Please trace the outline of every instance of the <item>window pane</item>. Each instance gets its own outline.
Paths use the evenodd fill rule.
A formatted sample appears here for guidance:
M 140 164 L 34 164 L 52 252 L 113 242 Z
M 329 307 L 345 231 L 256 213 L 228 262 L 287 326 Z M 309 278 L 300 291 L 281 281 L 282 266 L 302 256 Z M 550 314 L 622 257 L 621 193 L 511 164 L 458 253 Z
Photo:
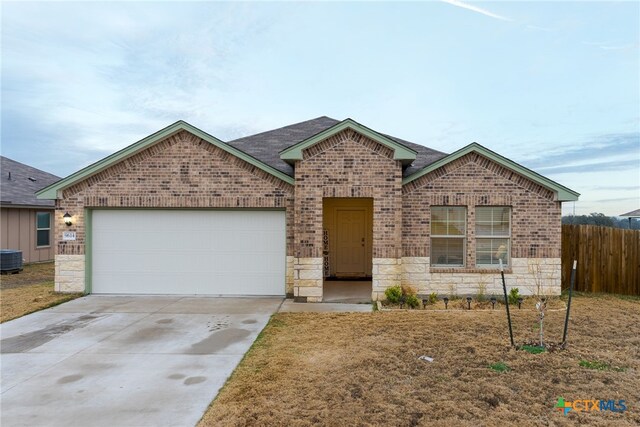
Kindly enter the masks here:
M 436 220 L 438 221 L 432 221 L 431 228 L 431 234 L 434 235 L 446 235 L 447 233 L 447 226 L 446 222 L 441 220 Z
M 431 207 L 431 235 L 445 235 L 464 236 L 466 233 L 466 207 Z
M 431 249 L 431 260 L 432 264 L 437 265 L 460 266 L 464 265 L 464 239 L 460 238 L 432 238 L 431 241 L 432 246 Z
M 49 246 L 50 244 L 50 231 L 48 230 L 38 230 L 37 233 L 37 246 Z
M 510 207 L 478 207 L 476 210 L 476 236 L 509 236 L 510 230 Z
M 509 266 L 509 239 L 477 239 L 476 250 L 476 265 L 484 265 L 499 266 L 499 260 L 501 258 L 504 266 Z
M 50 213 L 37 213 L 37 229 L 50 228 Z

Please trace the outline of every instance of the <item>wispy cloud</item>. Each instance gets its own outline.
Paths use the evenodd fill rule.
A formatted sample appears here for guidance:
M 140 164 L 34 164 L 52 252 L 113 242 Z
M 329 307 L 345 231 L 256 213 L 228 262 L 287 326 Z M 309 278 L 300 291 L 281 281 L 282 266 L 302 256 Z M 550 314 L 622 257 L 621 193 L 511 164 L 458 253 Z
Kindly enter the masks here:
M 492 18 L 505 21 L 513 21 L 510 18 L 494 13 L 482 8 L 475 6 L 474 5 L 457 0 L 442 0 L 442 1 L 451 5 L 473 11 Z
M 637 167 L 640 162 L 640 132 L 630 132 L 626 133 L 606 134 L 590 138 L 582 143 L 567 146 L 561 143 L 557 145 L 563 148 L 550 152 L 539 152 L 534 159 L 523 162 L 529 167 L 546 171 L 561 169 L 566 172 L 573 172 L 589 169 L 580 169 L 592 166 L 601 170 L 606 170 L 615 163 L 620 167 Z M 603 162 L 607 157 L 609 161 Z
M 620 44 L 616 43 L 596 42 L 583 42 L 584 45 L 590 46 L 594 46 L 600 49 L 607 51 L 623 51 L 640 48 L 640 43 L 636 42 L 632 43 L 626 43 Z
M 538 170 L 545 174 L 557 174 L 583 172 L 593 173 L 596 172 L 605 172 L 632 169 L 640 167 L 640 161 L 636 160 L 614 160 L 616 161 L 598 162 L 577 165 L 573 165 L 546 167 L 539 167 Z

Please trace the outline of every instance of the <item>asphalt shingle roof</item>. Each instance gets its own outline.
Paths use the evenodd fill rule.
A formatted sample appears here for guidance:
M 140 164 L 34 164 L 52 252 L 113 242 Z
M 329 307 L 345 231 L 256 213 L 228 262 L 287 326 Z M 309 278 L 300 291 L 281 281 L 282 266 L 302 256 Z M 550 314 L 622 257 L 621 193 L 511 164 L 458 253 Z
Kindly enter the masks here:
M 13 160 L 0 155 L 0 204 L 4 206 L 8 205 L 23 206 L 44 206 L 51 207 L 55 205 L 55 201 L 51 200 L 43 200 L 37 199 L 35 193 L 39 190 L 61 179 L 54 175 Z
M 281 159 L 279 153 L 283 150 L 338 124 L 341 121 L 323 116 L 314 119 L 294 124 L 277 129 L 248 136 L 227 142 L 230 145 L 290 176 L 294 176 L 293 167 Z M 404 171 L 403 176 L 407 176 L 446 156 L 447 154 L 389 135 L 385 136 L 417 152 L 417 159 Z

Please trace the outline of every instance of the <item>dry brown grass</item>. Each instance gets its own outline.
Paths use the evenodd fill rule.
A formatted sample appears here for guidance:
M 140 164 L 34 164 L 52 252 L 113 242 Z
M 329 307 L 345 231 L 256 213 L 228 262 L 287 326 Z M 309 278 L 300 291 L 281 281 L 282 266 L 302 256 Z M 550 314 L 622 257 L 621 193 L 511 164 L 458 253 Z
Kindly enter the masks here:
M 47 262 L 45 263 L 29 264 L 25 265 L 22 272 L 15 274 L 6 274 L 0 275 L 0 289 L 8 289 L 23 286 L 42 284 L 46 282 L 53 282 L 54 278 L 54 262 Z
M 607 296 L 593 297 L 574 297 L 568 350 L 535 355 L 509 348 L 505 311 L 426 311 L 337 314 L 292 313 L 275 315 L 200 422 L 200 426 L 219 425 L 284 425 L 299 426 L 317 424 L 333 426 L 354 425 L 574 425 L 578 423 L 593 425 L 640 425 L 640 301 Z M 560 395 L 566 399 L 625 399 L 629 408 L 625 413 L 571 413 L 566 417 L 553 408 Z M 535 311 L 516 311 L 513 315 L 516 340 L 522 342 L 537 337 Z M 561 340 L 564 312 L 552 312 L 547 315 L 546 335 L 551 342 Z M 579 366 L 581 360 L 604 362 L 613 369 L 595 370 Z M 489 364 L 505 362 L 511 370 L 500 374 L 490 369 Z M 435 357 L 432 364 L 417 359 L 421 354 Z
M 64 294 L 54 292 L 53 278 L 54 274 L 53 263 L 25 265 L 24 270 L 18 274 L 0 275 L 0 323 L 17 318 L 36 311 L 40 310 L 77 298 L 83 294 Z

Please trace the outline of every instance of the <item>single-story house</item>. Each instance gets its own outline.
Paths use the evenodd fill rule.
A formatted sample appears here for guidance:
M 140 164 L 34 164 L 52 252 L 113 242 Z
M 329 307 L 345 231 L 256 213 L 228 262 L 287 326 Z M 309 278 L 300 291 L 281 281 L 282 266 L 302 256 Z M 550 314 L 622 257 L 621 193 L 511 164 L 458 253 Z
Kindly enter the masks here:
M 498 263 L 502 260 L 509 286 L 519 286 L 523 294 L 543 278 L 546 293 L 560 293 L 561 202 L 577 200 L 579 194 L 474 142 L 450 155 L 372 130 L 350 119 L 342 121 L 321 117 L 225 143 L 181 120 L 81 170 L 38 192 L 40 198 L 55 199 L 57 229 L 73 232 L 72 238 L 56 234 L 56 289 L 60 291 L 123 294 L 290 295 L 307 302 L 321 302 L 326 278 L 370 278 L 372 300 L 381 299 L 386 288 L 399 284 L 413 285 L 422 293 L 474 293 L 484 285 L 488 294 L 500 289 Z M 71 225 L 64 224 L 63 213 L 71 216 Z
M 28 263 L 50 261 L 54 259 L 54 230 L 55 224 L 53 220 L 55 205 L 53 200 L 38 199 L 35 195 L 37 191 L 59 180 L 59 177 L 0 155 L 0 239 L 1 249 L 18 250 L 22 252 L 23 262 Z

